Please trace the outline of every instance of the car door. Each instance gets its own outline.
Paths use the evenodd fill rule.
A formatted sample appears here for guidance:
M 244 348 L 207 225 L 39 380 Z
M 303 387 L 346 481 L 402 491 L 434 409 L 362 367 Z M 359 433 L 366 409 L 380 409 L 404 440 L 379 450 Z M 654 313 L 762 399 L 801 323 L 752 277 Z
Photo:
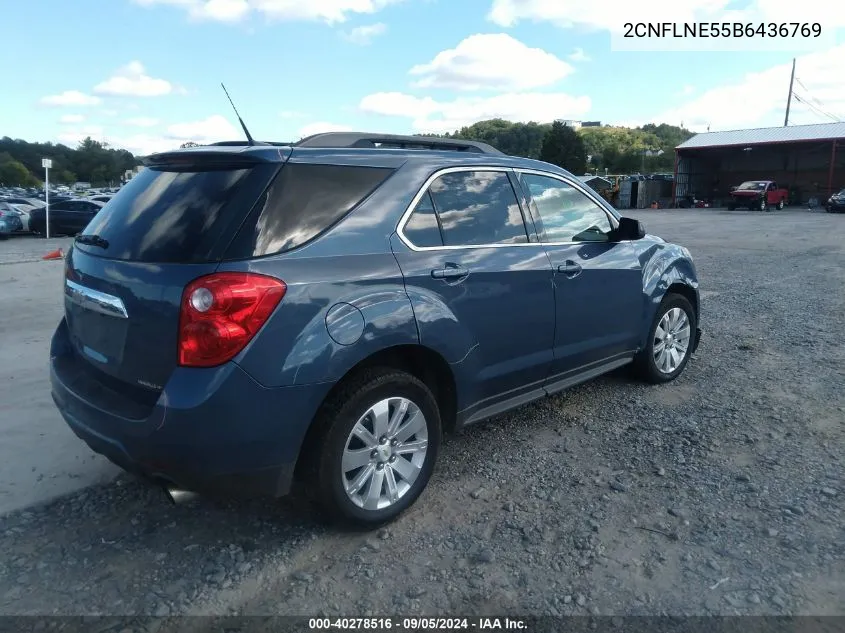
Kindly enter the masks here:
M 49 226 L 51 236 L 56 235 L 63 235 L 69 233 L 69 223 L 73 213 L 72 209 L 73 201 L 61 201 L 49 204 Z
M 531 222 L 526 220 L 515 190 L 515 177 L 509 168 L 448 168 L 432 176 L 407 211 L 392 242 L 415 311 L 421 343 L 441 353 L 463 382 L 458 390 L 458 411 L 469 422 L 505 403 L 542 394 L 542 388 L 551 366 L 554 331 L 554 297 L 551 266 L 543 247 L 539 245 Z
M 522 170 L 519 180 L 530 199 L 529 205 L 540 239 L 547 251 L 553 268 L 556 309 L 556 322 L 553 364 L 548 385 L 553 386 L 581 373 L 599 370 L 609 364 L 623 364 L 637 347 L 644 321 L 645 301 L 642 285 L 642 268 L 635 249 L 629 242 L 612 240 L 612 231 L 617 225 L 616 219 L 603 207 L 597 196 L 575 181 L 560 175 Z
M 67 218 L 66 227 L 69 234 L 75 235 L 83 230 L 95 215 L 94 209 L 97 206 L 87 201 L 73 201 L 67 214 Z

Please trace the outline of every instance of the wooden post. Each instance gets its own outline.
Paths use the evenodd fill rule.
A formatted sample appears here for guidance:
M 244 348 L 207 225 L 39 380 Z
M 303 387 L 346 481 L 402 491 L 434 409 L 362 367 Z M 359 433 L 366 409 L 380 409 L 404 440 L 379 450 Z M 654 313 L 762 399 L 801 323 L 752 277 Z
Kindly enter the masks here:
M 786 109 L 784 127 L 788 126 L 790 107 L 793 94 L 793 88 L 795 73 L 796 60 L 794 57 L 793 61 L 791 77 L 789 87 L 789 91 Z

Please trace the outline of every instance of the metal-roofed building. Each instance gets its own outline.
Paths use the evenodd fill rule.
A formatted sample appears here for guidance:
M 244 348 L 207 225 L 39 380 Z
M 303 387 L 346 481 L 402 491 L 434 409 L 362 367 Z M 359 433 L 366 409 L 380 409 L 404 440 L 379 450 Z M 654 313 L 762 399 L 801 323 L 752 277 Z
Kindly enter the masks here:
M 731 187 L 749 180 L 773 180 L 790 191 L 791 204 L 803 204 L 813 197 L 824 199 L 845 185 L 845 123 L 819 124 L 701 133 L 676 147 L 674 200 L 678 202 L 690 197 L 707 200 L 718 206 L 727 200 Z

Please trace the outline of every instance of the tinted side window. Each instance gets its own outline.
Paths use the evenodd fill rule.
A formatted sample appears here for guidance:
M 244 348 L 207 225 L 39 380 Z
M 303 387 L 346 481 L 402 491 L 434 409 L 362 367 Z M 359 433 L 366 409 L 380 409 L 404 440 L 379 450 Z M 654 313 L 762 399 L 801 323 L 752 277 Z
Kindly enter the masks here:
M 441 224 L 444 244 L 453 246 L 472 245 L 528 243 L 528 237 L 521 211 L 514 191 L 506 173 L 491 171 L 471 171 L 445 174 L 436 179 L 429 188 Z
M 552 242 L 608 241 L 612 226 L 606 212 L 582 192 L 562 181 L 549 177 L 523 173 L 522 178 L 531 196 L 535 211 L 539 217 L 545 232 L 544 242 Z
M 300 246 L 310 241 L 342 219 L 375 190 L 393 173 L 393 169 L 368 167 L 289 163 L 284 167 L 244 224 L 226 254 L 226 259 L 239 259 L 280 253 Z
M 437 217 L 428 191 L 420 200 L 403 229 L 404 236 L 413 244 L 418 247 L 435 247 L 444 245 Z

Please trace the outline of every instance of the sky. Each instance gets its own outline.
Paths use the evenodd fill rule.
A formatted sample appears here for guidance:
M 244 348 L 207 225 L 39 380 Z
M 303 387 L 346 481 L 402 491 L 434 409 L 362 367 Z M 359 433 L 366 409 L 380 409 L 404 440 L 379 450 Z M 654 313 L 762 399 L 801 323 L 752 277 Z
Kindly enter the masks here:
M 635 126 L 650 122 L 680 125 L 699 132 L 783 125 L 793 57 L 797 57 L 790 125 L 831 122 L 845 116 L 845 6 L 826 0 L 640 0 L 163 0 L 0 0 L 4 27 L 0 74 L 0 136 L 75 144 L 87 136 L 141 154 L 170 149 L 186 141 L 201 143 L 244 138 L 220 84 L 224 82 L 253 136 L 262 141 L 293 141 L 312 133 L 337 130 L 419 133 L 452 131 L 479 120 L 499 117 L 515 121 L 596 120 L 606 124 Z M 625 22 L 670 22 L 680 24 L 696 21 L 711 22 L 819 24 L 820 37 L 624 39 Z

